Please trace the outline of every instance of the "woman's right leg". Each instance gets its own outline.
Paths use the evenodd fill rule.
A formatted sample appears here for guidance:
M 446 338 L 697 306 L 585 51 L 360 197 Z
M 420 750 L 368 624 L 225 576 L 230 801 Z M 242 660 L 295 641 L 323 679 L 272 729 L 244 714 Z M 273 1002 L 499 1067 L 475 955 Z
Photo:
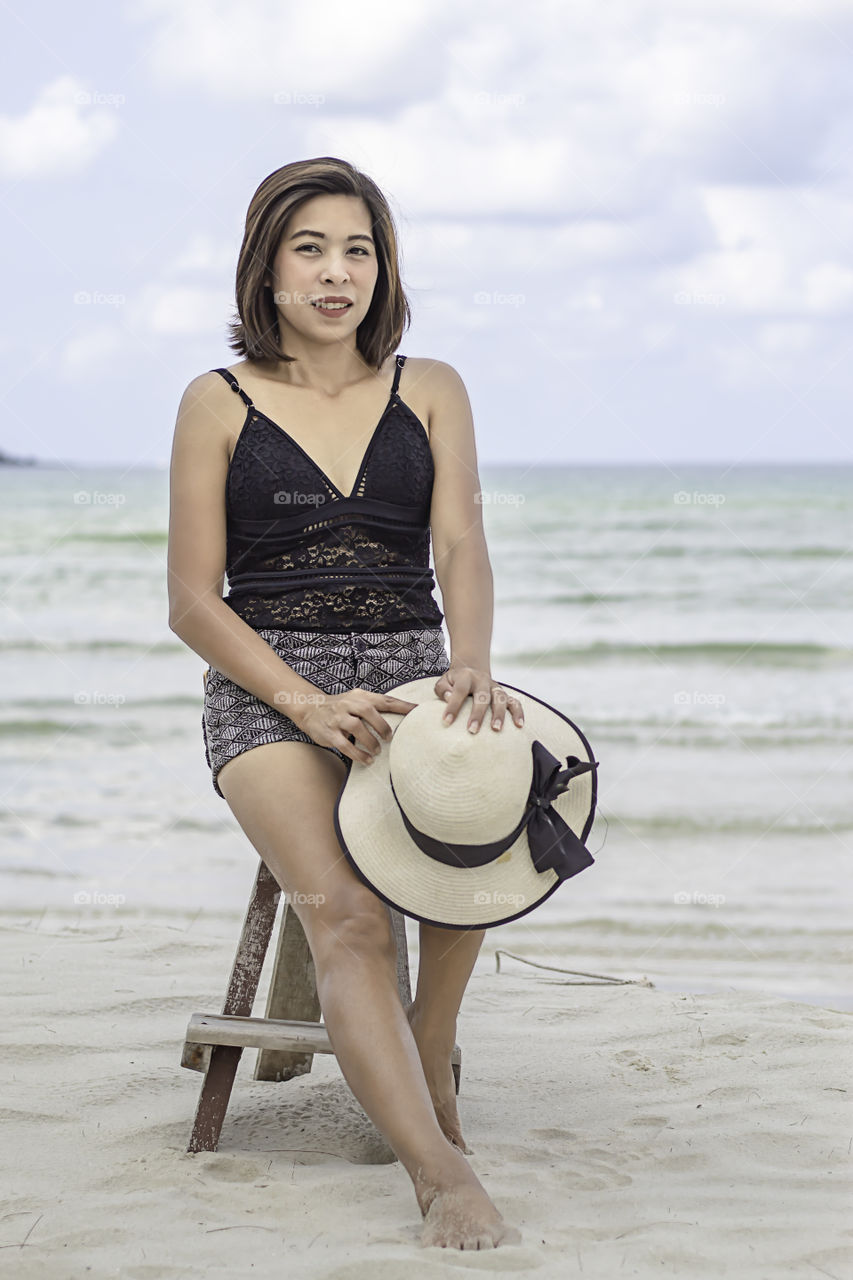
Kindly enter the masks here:
M 278 742 L 249 749 L 225 764 L 218 774 L 219 787 L 244 832 L 291 900 L 304 929 L 315 966 L 318 995 L 327 1031 L 342 1073 L 369 1117 L 393 1148 L 412 1179 L 421 1212 L 427 1219 L 422 1242 L 464 1248 L 483 1248 L 518 1240 L 518 1232 L 505 1224 L 462 1153 L 450 1144 L 438 1124 L 413 1034 L 399 996 L 396 974 L 396 947 L 387 906 L 360 881 L 342 853 L 333 822 L 334 804 L 347 772 L 341 760 L 322 748 L 300 742 Z

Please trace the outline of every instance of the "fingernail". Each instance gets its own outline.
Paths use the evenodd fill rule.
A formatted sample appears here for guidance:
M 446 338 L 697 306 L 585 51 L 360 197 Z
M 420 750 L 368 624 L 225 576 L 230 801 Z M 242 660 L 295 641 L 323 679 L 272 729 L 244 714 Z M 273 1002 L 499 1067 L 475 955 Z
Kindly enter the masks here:
M 448 712 L 443 717 L 443 722 L 448 723 L 453 719 L 452 714 Z
M 478 732 L 478 725 L 476 721 L 468 725 L 469 732 L 474 733 Z
M 493 730 L 498 731 L 502 729 L 502 722 L 496 721 L 492 721 L 492 726 Z

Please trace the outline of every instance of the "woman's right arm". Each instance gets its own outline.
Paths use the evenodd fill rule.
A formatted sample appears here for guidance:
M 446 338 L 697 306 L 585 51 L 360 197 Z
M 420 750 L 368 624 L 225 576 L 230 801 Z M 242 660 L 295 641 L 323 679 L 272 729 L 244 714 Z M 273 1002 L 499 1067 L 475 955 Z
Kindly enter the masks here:
M 321 691 L 281 659 L 263 638 L 222 600 L 226 555 L 225 487 L 229 460 L 229 434 L 218 386 L 220 375 L 211 372 L 200 375 L 187 385 L 178 410 L 170 468 L 170 512 L 168 546 L 168 572 L 169 628 L 206 662 L 265 703 L 299 723 Z

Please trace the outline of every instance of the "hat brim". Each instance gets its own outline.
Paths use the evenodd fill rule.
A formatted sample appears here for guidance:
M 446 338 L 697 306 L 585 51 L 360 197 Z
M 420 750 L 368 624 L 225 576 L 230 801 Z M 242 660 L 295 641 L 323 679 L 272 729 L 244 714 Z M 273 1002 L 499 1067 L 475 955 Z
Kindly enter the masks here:
M 522 917 L 544 902 L 563 883 L 554 870 L 535 871 L 525 829 L 508 851 L 481 867 L 452 867 L 423 854 L 407 832 L 390 784 L 390 742 L 380 741 L 380 749 L 370 765 L 353 761 L 335 803 L 334 825 L 344 855 L 362 881 L 388 905 L 414 919 L 446 928 L 469 929 L 493 927 Z M 590 746 L 580 729 L 566 715 L 523 690 L 501 681 L 501 687 L 512 691 L 523 705 L 524 723 L 519 728 L 508 714 L 502 732 L 523 733 L 530 746 L 536 738 L 563 764 L 568 755 L 595 762 Z M 567 791 L 553 799 L 552 807 L 584 842 L 594 821 L 597 787 L 596 768 L 573 778 Z M 437 676 L 427 676 L 385 691 L 410 702 L 421 703 L 433 697 Z M 383 711 L 393 732 L 405 716 Z M 472 704 L 467 699 L 457 715 L 467 715 Z

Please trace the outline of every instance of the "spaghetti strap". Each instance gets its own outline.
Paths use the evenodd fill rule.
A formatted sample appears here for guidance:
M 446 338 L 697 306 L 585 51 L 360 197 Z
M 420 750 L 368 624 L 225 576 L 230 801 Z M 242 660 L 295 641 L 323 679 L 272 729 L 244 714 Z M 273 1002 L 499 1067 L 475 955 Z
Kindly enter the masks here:
M 229 384 L 234 392 L 240 395 L 247 407 L 254 408 L 253 402 L 246 392 L 241 388 L 237 379 L 230 371 L 225 368 L 217 368 L 210 371 L 219 373 Z
M 407 357 L 403 355 L 397 355 L 396 360 L 396 365 L 394 378 L 391 390 L 391 397 L 394 397 L 397 393 L 401 372 Z

